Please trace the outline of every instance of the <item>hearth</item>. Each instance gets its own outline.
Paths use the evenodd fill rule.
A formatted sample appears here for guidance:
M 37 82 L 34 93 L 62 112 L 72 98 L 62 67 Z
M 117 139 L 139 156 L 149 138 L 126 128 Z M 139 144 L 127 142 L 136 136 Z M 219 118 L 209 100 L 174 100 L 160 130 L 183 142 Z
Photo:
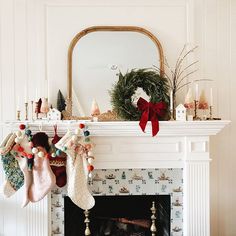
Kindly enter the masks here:
M 155 223 L 157 228 L 157 235 L 168 236 L 170 235 L 170 218 L 171 204 L 170 195 L 130 195 L 128 196 L 95 196 L 96 203 L 95 207 L 91 209 L 89 214 L 91 235 L 96 236 L 101 236 L 105 235 L 112 236 L 151 236 L 151 232 L 150 228 L 152 223 L 151 219 L 152 213 L 151 209 L 153 201 L 157 210 Z M 75 205 L 72 202 L 68 197 L 65 197 L 64 203 L 65 211 L 65 236 L 71 236 L 84 235 L 85 229 L 84 219 L 85 221 L 84 211 L 79 208 Z

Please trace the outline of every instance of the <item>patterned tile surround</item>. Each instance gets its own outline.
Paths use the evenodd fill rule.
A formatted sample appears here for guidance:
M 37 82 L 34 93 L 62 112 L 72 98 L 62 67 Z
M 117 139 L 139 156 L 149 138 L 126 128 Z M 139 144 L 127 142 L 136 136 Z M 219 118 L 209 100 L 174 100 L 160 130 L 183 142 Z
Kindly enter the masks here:
M 183 170 L 178 168 L 174 169 L 132 169 L 94 170 L 93 175 L 93 181 L 89 181 L 89 186 L 94 196 L 101 195 L 145 195 L 143 194 L 152 195 L 157 195 L 159 194 L 171 196 L 171 236 L 178 236 L 183 235 L 182 231 L 183 225 L 183 175 Z M 61 189 L 57 188 L 52 191 L 51 198 L 51 214 L 52 236 L 64 236 L 64 202 L 63 198 L 66 194 L 66 188 Z

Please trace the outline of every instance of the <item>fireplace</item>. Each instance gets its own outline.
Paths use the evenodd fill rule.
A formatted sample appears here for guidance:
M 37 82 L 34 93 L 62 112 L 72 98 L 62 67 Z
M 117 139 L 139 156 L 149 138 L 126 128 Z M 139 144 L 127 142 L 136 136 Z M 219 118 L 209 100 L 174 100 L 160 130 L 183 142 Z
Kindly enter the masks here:
M 130 195 L 126 196 L 95 196 L 96 206 L 91 210 L 89 215 L 91 235 L 96 236 L 106 235 L 115 236 L 151 236 L 151 230 L 150 230 L 152 223 L 151 219 L 152 213 L 150 209 L 154 201 L 157 210 L 155 224 L 157 228 L 157 235 L 168 236 L 170 235 L 170 212 L 171 210 L 170 195 Z M 84 218 L 85 220 L 84 211 L 79 208 L 67 197 L 64 198 L 65 214 L 65 236 L 71 236 L 84 235 L 85 229 Z
M 100 235 L 108 235 L 109 232 L 103 233 L 105 229 L 113 232 L 112 236 L 121 235 L 136 235 L 145 236 L 150 235 L 150 219 L 152 214 L 150 210 L 153 201 L 157 210 L 156 217 L 157 235 L 167 236 L 172 235 L 182 235 L 183 231 L 183 169 L 179 168 L 157 168 L 155 169 L 103 169 L 94 171 L 92 180 L 89 183 L 90 190 L 94 195 L 96 203 L 94 208 L 90 210 L 90 214 L 89 218 L 91 222 L 90 227 L 93 236 Z M 84 235 L 85 228 L 84 219 L 84 211 L 74 205 L 68 197 L 66 197 L 66 192 L 59 189 L 52 190 L 52 235 L 60 235 L 71 236 Z M 135 226 L 134 222 L 140 222 L 148 226 L 145 228 Z
M 174 236 L 181 235 L 188 236 L 203 235 L 210 236 L 210 230 L 209 181 L 209 166 L 210 160 L 209 137 L 215 135 L 223 129 L 231 121 L 223 120 L 221 121 L 210 121 L 176 122 L 177 121 L 160 122 L 160 131 L 157 138 L 151 138 L 151 125 L 149 122 L 146 135 L 141 132 L 138 126 L 138 122 L 94 122 L 88 123 L 94 143 L 96 143 L 95 152 L 95 167 L 99 177 L 106 176 L 102 180 L 99 178 L 90 185 L 91 190 L 95 196 L 101 196 L 120 195 L 125 196 L 130 194 L 137 195 L 169 195 L 171 203 L 171 211 L 170 234 Z M 26 210 L 28 217 L 28 222 L 27 235 L 33 235 L 37 236 L 46 235 L 64 236 L 64 200 L 63 196 L 66 196 L 66 189 L 54 189 L 51 194 L 50 198 L 45 198 L 37 204 L 31 204 Z M 68 123 L 62 122 L 60 124 L 59 135 L 62 136 L 68 130 Z M 53 136 L 54 132 L 52 124 L 44 125 L 44 129 L 49 136 Z M 142 171 L 142 167 L 146 169 L 145 179 L 139 179 L 139 174 L 136 170 Z M 30 124 L 32 132 L 38 131 L 38 124 Z M 69 128 L 74 129 L 77 124 L 72 122 Z M 114 176 L 118 173 L 119 179 L 113 179 L 112 172 Z M 134 178 L 127 182 L 129 174 Z M 127 172 L 131 167 L 133 171 Z M 128 188 L 129 192 L 123 191 Z M 17 123 L 15 129 L 19 128 Z M 116 183 L 112 186 L 112 181 Z M 146 190 L 151 190 L 148 194 Z

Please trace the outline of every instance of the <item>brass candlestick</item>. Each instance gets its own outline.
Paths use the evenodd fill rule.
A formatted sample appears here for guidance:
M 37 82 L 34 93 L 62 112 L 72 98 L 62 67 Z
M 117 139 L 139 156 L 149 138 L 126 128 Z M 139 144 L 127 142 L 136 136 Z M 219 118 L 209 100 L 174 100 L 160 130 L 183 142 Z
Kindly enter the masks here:
M 33 113 L 34 105 L 34 101 L 31 101 L 31 118 L 33 122 L 34 118 L 34 111 Z
M 39 109 L 38 108 L 39 105 L 38 102 L 35 102 L 35 111 L 36 115 L 36 119 L 37 121 L 39 117 L 38 116 L 39 113 L 38 112 Z
M 20 115 L 21 111 L 19 110 L 17 110 L 17 120 L 20 121 Z
M 152 236 L 156 236 L 156 234 L 157 230 L 155 220 L 156 222 L 156 210 L 155 203 L 153 200 L 152 205 L 152 207 L 150 208 L 152 215 L 151 214 L 151 219 L 152 223 L 150 228 L 151 234 Z
M 89 222 L 90 224 L 89 215 L 89 211 L 87 210 L 84 211 L 85 218 L 84 222 L 86 226 L 85 232 L 85 236 L 87 236 L 91 235 L 91 232 L 89 228 Z
M 28 120 L 28 102 L 25 102 L 25 120 Z
M 198 101 L 196 100 L 194 100 L 194 115 L 193 120 L 201 120 L 200 116 L 199 118 L 197 113 L 198 109 Z
M 213 111 L 212 113 L 213 109 L 213 106 L 209 106 L 209 116 L 208 120 L 213 120 Z

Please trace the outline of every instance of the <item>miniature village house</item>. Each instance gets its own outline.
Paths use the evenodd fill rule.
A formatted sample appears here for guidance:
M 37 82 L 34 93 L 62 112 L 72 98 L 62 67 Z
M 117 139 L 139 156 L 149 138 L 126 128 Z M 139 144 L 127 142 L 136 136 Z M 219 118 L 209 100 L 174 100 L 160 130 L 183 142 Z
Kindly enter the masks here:
M 176 121 L 186 121 L 186 109 L 183 104 L 179 104 L 176 108 Z
M 51 108 L 47 114 L 47 118 L 50 120 L 61 120 L 61 112 L 55 108 L 52 108 L 52 110 Z

